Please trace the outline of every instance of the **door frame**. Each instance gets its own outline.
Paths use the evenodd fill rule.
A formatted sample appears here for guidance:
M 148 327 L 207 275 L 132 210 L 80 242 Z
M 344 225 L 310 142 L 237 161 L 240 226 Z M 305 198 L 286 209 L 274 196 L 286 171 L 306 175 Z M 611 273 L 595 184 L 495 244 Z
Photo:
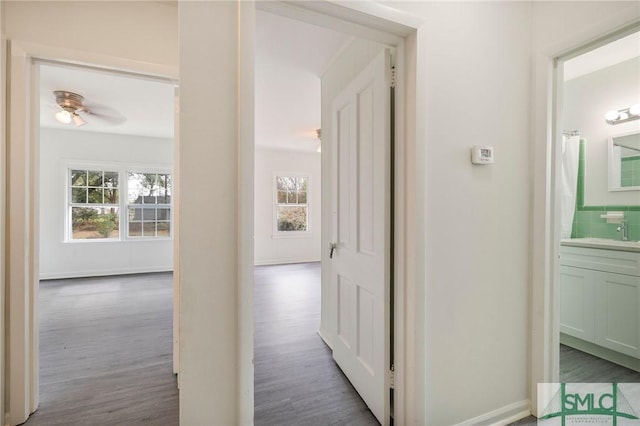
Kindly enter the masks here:
M 8 90 L 11 96 L 7 105 L 8 125 L 6 142 L 8 177 L 10 184 L 6 188 L 7 203 L 6 207 L 7 227 L 11 232 L 6 238 L 7 274 L 5 283 L 9 296 L 2 307 L 3 315 L 5 306 L 22 306 L 24 309 L 12 309 L 9 313 L 8 333 L 5 337 L 7 370 L 6 381 L 7 399 L 5 423 L 13 425 L 22 423 L 37 409 L 39 401 L 39 360 L 38 311 L 37 306 L 39 279 L 39 192 L 38 183 L 39 111 L 37 62 L 56 62 L 160 79 L 175 83 L 178 79 L 177 69 L 161 65 L 20 41 L 12 40 L 8 42 L 7 63 L 10 74 Z M 20 163 L 23 167 L 8 167 Z
M 374 3 L 333 1 L 305 2 L 274 1 L 270 2 L 241 2 L 240 15 L 242 61 L 240 72 L 240 129 L 248 128 L 247 122 L 253 123 L 253 60 L 245 56 L 254 49 L 255 8 L 384 44 L 396 49 L 395 131 L 394 222 L 394 298 L 394 342 L 395 368 L 394 421 L 398 424 L 422 424 L 425 418 L 424 333 L 424 290 L 415 285 L 424 276 L 420 269 L 420 255 L 424 253 L 424 242 L 412 231 L 424 229 L 424 187 L 420 180 L 423 175 L 424 143 L 424 127 L 418 125 L 416 116 L 424 116 L 426 108 L 426 94 L 423 83 L 425 74 L 424 59 L 418 57 L 418 45 L 423 46 L 423 20 L 413 15 Z M 252 360 L 253 348 L 250 342 L 253 334 L 252 305 L 247 306 L 247 301 L 252 301 L 252 264 L 247 260 L 252 259 L 253 242 L 240 238 L 240 360 L 240 380 L 239 419 L 241 424 L 253 424 L 253 369 L 247 360 Z M 253 135 L 243 135 L 241 130 L 239 154 L 239 168 L 240 194 L 253 194 L 252 182 L 254 162 Z M 330 150 L 322 149 L 322 172 L 323 200 L 328 200 L 330 184 Z M 331 240 L 330 203 L 322 203 L 322 247 L 328 247 Z M 322 250 L 323 304 L 330 275 L 325 272 L 328 265 L 328 250 Z M 253 212 L 240 218 L 240 236 L 253 227 Z M 331 336 L 322 336 L 326 342 Z
M 560 316 L 559 295 L 560 267 L 559 263 L 560 241 L 560 196 L 557 182 L 561 173 L 562 107 L 561 81 L 563 77 L 562 67 L 558 68 L 558 64 L 637 30 L 640 23 L 638 18 L 629 21 L 624 14 L 607 20 L 601 25 L 592 27 L 576 36 L 556 40 L 553 46 L 544 46 L 534 53 L 534 87 L 533 91 L 532 162 L 533 184 L 531 237 L 532 241 L 530 323 L 530 374 L 529 389 L 531 412 L 536 418 L 541 414 L 538 409 L 537 383 L 551 383 L 559 381 L 559 350 Z

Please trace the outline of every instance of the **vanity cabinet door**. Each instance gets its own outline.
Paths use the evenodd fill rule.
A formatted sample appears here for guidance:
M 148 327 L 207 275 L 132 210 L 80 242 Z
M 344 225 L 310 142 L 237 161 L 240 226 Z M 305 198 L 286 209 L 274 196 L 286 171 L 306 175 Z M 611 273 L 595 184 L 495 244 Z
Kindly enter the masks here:
M 625 275 L 599 272 L 596 285 L 595 302 L 595 343 L 613 350 L 635 357 L 640 357 L 640 277 Z
M 561 284 L 560 299 L 560 331 L 568 335 L 588 341 L 593 343 L 595 338 L 594 288 L 597 272 L 591 270 L 566 266 L 560 266 L 560 280 Z

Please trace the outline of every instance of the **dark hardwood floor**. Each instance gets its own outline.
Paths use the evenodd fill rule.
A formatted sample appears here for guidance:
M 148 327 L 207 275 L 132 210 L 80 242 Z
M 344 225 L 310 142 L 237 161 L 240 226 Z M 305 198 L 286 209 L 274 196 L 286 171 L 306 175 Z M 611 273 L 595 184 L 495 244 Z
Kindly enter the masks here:
M 320 263 L 315 263 L 256 267 L 255 274 L 254 314 L 255 335 L 254 339 L 255 387 L 255 426 L 270 426 L 379 425 L 375 418 L 332 359 L 331 352 L 317 334 L 320 323 Z
M 71 426 L 132 425 L 139 424 L 165 426 L 178 425 L 178 393 L 175 376 L 172 372 L 172 306 L 173 290 L 171 273 L 162 273 L 79 279 L 42 281 L 40 287 L 40 407 L 24 425 L 30 426 L 61 425 Z
M 564 345 L 560 345 L 560 382 L 571 383 L 608 383 L 617 382 L 640 383 L 640 373 L 583 352 Z M 537 425 L 536 417 L 530 416 L 526 418 L 511 424 L 511 426 Z
M 172 274 L 166 273 L 79 279 L 43 281 L 40 286 L 40 407 L 24 425 L 31 426 L 65 425 L 70 426 L 134 425 L 139 424 L 163 426 L 178 425 L 178 391 L 172 369 Z M 320 319 L 320 264 L 306 264 L 257 267 L 255 273 L 254 313 L 255 323 L 255 425 L 262 426 L 378 425 L 377 421 L 332 359 L 331 352 L 317 335 Z M 639 373 L 565 346 L 560 346 L 561 382 L 640 382 Z M 511 424 L 516 425 L 535 425 L 537 419 L 530 417 Z
M 178 425 L 178 391 L 172 369 L 172 274 L 142 274 L 138 275 L 43 281 L 40 285 L 40 407 L 24 425 L 31 426 L 65 425 L 70 426 L 134 425 L 139 424 L 165 426 Z M 332 359 L 331 352 L 317 334 L 320 318 L 320 264 L 306 264 L 259 267 L 255 270 L 255 420 L 256 426 L 317 425 L 378 425 L 377 421 Z

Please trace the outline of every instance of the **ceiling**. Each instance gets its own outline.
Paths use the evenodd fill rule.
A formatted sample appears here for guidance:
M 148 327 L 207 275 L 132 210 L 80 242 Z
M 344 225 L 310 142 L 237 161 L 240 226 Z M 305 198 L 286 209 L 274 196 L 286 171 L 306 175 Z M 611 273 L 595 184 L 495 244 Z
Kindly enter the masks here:
M 640 56 L 640 31 L 614 41 L 603 46 L 566 61 L 564 65 L 564 80 L 567 81 L 593 72 L 625 61 Z
M 292 150 L 316 151 L 320 143 L 316 135 L 316 129 L 320 128 L 321 114 L 320 77 L 336 54 L 351 38 L 343 34 L 262 11 L 256 12 L 255 114 L 255 145 L 260 146 Z
M 40 69 L 40 122 L 42 127 L 73 130 L 84 132 L 97 132 L 169 138 L 174 138 L 174 86 L 170 82 L 142 78 L 118 73 L 54 64 L 41 64 Z M 79 114 L 87 123 L 78 128 L 73 124 L 62 124 L 55 120 L 54 115 L 60 110 L 55 101 L 54 90 L 60 90 L 74 92 L 84 97 L 84 105 L 91 112 Z
M 256 44 L 255 73 L 256 145 L 266 147 L 289 150 L 316 151 L 320 143 L 314 131 L 320 127 L 320 77 L 336 53 L 350 40 L 350 36 L 262 11 L 256 11 Z M 169 82 L 146 79 L 134 76 L 78 67 L 47 63 L 40 66 L 40 121 L 42 127 L 88 132 L 96 132 L 174 138 L 174 86 Z M 63 90 L 77 93 L 85 98 L 84 104 L 93 114 L 80 114 L 87 123 L 79 128 L 72 124 L 61 124 L 55 120 L 54 115 L 59 110 L 53 94 L 53 90 Z
M 316 151 L 319 145 L 315 130 L 320 128 L 320 78 L 335 55 L 352 39 L 347 35 L 263 11 L 256 11 L 255 118 L 256 145 L 278 149 Z M 174 138 L 174 86 L 171 82 L 148 79 L 135 76 L 78 67 L 47 63 L 40 66 L 40 119 L 42 127 L 74 130 L 84 132 L 96 132 Z M 567 61 L 564 66 L 565 81 L 632 58 L 640 56 L 640 31 Z M 86 106 L 93 114 L 83 114 L 86 125 L 77 128 L 74 124 L 60 124 L 53 117 L 59 109 L 55 102 L 53 90 L 71 91 L 84 96 Z

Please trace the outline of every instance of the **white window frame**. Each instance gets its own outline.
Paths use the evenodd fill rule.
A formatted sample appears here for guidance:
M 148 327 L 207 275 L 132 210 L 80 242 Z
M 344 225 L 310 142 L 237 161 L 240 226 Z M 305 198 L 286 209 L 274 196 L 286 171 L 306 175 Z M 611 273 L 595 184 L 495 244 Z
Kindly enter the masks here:
M 293 172 L 274 172 L 272 181 L 273 213 L 273 229 L 272 238 L 294 238 L 307 237 L 311 236 L 311 200 L 310 195 L 312 191 L 311 175 L 307 173 Z M 278 203 L 277 193 L 278 195 L 277 180 L 278 177 L 282 177 L 303 178 L 307 179 L 307 195 L 306 204 L 284 204 Z M 302 231 L 280 231 L 278 228 L 278 206 L 306 206 L 307 212 L 306 218 L 307 222 L 306 230 Z
M 101 163 L 89 161 L 82 161 L 80 162 L 68 162 L 64 164 L 63 169 L 65 197 L 64 207 L 65 211 L 64 216 L 65 229 L 64 242 L 75 243 L 108 243 L 122 241 L 122 215 L 121 194 L 123 189 L 122 184 L 121 166 L 113 163 Z M 117 205 L 118 211 L 118 238 L 104 238 L 72 239 L 72 208 L 80 206 L 72 202 L 72 187 L 70 179 L 72 170 L 84 170 L 110 172 L 118 173 L 118 185 L 119 197 Z M 105 204 L 99 204 L 98 206 L 102 206 Z
M 125 209 L 124 217 L 126 221 L 124 239 L 128 241 L 147 241 L 168 240 L 173 239 L 174 228 L 173 223 L 174 210 L 173 206 L 174 192 L 173 181 L 174 183 L 174 176 L 172 170 L 165 168 L 144 166 L 140 167 L 130 166 L 125 169 L 126 191 L 126 197 L 122 199 L 125 205 L 124 209 Z M 153 206 L 156 210 L 159 208 L 168 208 L 170 217 L 169 224 L 169 236 L 139 236 L 129 237 L 129 206 L 141 206 L 136 208 L 143 208 L 150 205 L 129 203 L 128 198 L 129 189 L 128 182 L 129 173 L 160 174 L 167 174 L 171 176 L 172 187 L 171 188 L 171 203 L 155 204 Z M 144 226 L 143 221 L 141 226 Z
M 174 231 L 174 206 L 173 202 L 175 190 L 173 186 L 174 176 L 172 167 L 164 165 L 155 165 L 132 163 L 101 162 L 77 160 L 62 161 L 63 186 L 65 195 L 64 204 L 64 243 L 70 243 L 74 244 L 127 242 L 138 241 L 165 241 L 173 239 Z M 72 204 L 70 174 L 71 170 L 98 170 L 114 172 L 118 172 L 118 183 L 119 199 L 118 206 L 119 234 L 118 238 L 106 238 L 72 239 L 72 219 L 71 210 Z M 171 203 L 167 204 L 170 212 L 170 235 L 158 237 L 129 237 L 128 222 L 128 172 L 141 173 L 170 174 L 172 181 L 172 188 Z

